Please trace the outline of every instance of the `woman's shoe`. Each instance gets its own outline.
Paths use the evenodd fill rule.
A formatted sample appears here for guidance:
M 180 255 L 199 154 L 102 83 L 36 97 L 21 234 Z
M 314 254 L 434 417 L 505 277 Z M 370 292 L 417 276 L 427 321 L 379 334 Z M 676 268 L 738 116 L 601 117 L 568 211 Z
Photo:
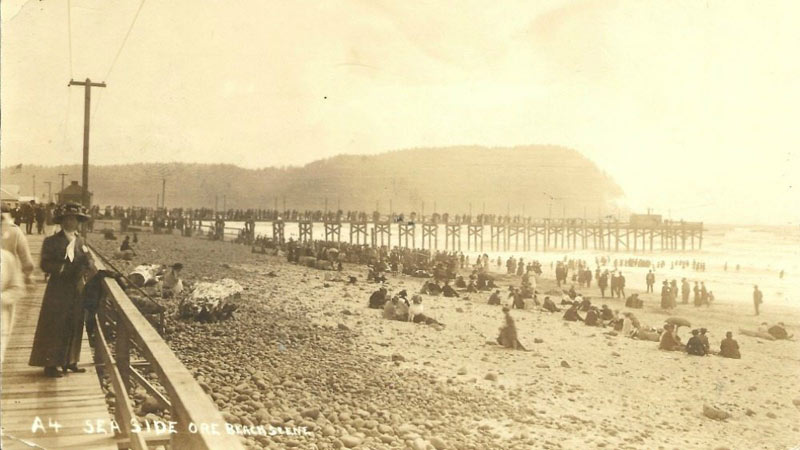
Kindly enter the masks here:
M 58 371 L 56 367 L 46 367 L 44 370 L 44 374 L 46 377 L 57 378 L 63 377 L 63 375 Z
M 78 369 L 77 364 L 72 364 L 63 367 L 63 372 L 66 373 L 70 371 L 77 373 L 85 373 L 87 369 L 83 368 L 79 368 Z

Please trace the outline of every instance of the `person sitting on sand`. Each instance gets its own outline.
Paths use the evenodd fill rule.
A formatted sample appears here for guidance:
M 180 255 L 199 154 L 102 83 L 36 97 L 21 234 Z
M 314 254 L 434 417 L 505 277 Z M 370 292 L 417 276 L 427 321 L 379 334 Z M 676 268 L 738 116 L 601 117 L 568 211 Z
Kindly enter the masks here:
M 789 335 L 786 330 L 783 322 L 779 322 L 773 326 L 768 328 L 767 333 L 774 337 L 776 339 L 789 339 L 793 337 L 793 335 Z
M 511 308 L 524 309 L 524 301 L 520 292 L 518 288 L 513 287 L 509 287 L 509 293 L 508 298 L 512 298 L 510 305 Z
M 622 320 L 622 326 L 620 332 L 622 336 L 627 337 L 632 337 L 634 330 L 633 323 L 630 316 L 630 313 L 624 312 Z
M 725 339 L 721 341 L 720 347 L 720 351 L 719 355 L 723 357 L 737 359 L 741 358 L 738 342 L 731 337 L 733 336 L 732 332 L 728 331 Z
M 706 349 L 701 339 L 699 330 L 695 329 L 692 332 L 692 337 L 687 341 L 686 348 L 686 352 L 691 355 L 700 356 L 706 356 Z
M 543 306 L 542 304 L 543 309 L 544 309 L 549 312 L 560 312 L 560 310 L 556 305 L 550 298 L 549 296 L 546 296 L 543 301 Z
M 183 290 L 184 286 L 180 276 L 180 272 L 184 266 L 180 263 L 176 263 L 171 266 L 169 271 L 164 277 L 162 283 L 162 297 L 180 294 Z
M 398 298 L 398 300 L 393 306 L 393 319 L 405 322 L 408 321 L 408 315 L 409 307 L 408 300 L 403 300 L 402 298 Z
M 435 325 L 442 326 L 444 325 L 432 318 L 425 315 L 423 306 L 422 302 L 423 300 L 420 295 L 414 295 L 412 298 L 412 303 L 408 310 L 408 319 L 406 319 L 415 323 L 423 323 L 429 325 Z
M 567 310 L 563 316 L 563 320 L 570 321 L 579 321 L 583 322 L 584 318 L 580 316 L 578 312 L 579 304 L 578 302 L 574 302 L 571 307 Z
M 584 321 L 585 325 L 590 326 L 599 326 L 599 313 L 596 307 L 591 307 L 586 314 Z
M 383 307 L 383 319 L 394 320 L 394 315 L 395 307 L 399 304 L 399 299 L 397 296 L 393 296 L 391 301 L 385 303 Z
M 634 293 L 627 297 L 625 306 L 629 308 L 640 309 L 643 307 L 643 300 L 642 300 L 638 297 L 638 293 Z
M 516 328 L 515 323 L 510 314 L 510 309 L 504 306 L 503 310 L 505 318 L 505 322 L 504 326 L 500 328 L 500 333 L 497 339 L 498 344 L 506 348 L 525 350 L 519 341 Z
M 470 280 L 469 284 L 467 285 L 466 290 L 469 293 L 476 293 L 478 292 L 478 288 L 474 280 Z
M 616 317 L 614 313 L 608 306 L 609 305 L 603 304 L 601 310 L 601 320 L 606 321 L 610 320 L 614 320 Z
M 500 290 L 498 289 L 491 295 L 488 301 L 489 306 L 490 305 L 500 305 L 501 301 Z
M 580 303 L 580 310 L 584 312 L 588 312 L 592 307 L 592 305 L 589 297 L 583 297 L 582 299 L 578 300 Z
M 443 287 L 442 288 L 442 292 L 445 298 L 446 297 L 459 297 L 459 296 L 458 292 L 449 285 L 449 281 L 445 281 L 445 283 Z
M 119 250 L 122 251 L 132 250 L 131 246 L 130 245 L 130 237 L 126 235 L 121 245 Z
M 710 345 L 707 334 L 706 334 L 708 330 L 705 328 L 700 328 L 699 331 L 699 336 L 698 336 L 703 344 L 706 354 L 707 354 L 711 353 L 710 349 Z
M 573 286 L 572 284 L 568 292 L 568 296 L 572 299 L 575 300 L 578 295 L 574 288 L 574 284 Z
M 455 286 L 462 289 L 467 287 L 467 285 L 463 277 L 464 276 L 458 275 L 455 282 Z M 471 277 L 470 277 L 471 279 L 473 278 Z
M 666 324 L 660 338 L 659 349 L 669 351 L 680 351 L 684 349 L 684 347 L 680 340 L 675 331 L 675 326 L 672 324 Z
M 376 291 L 372 293 L 369 299 L 369 308 L 376 309 L 382 309 L 387 300 L 386 296 L 387 294 L 387 290 L 385 286 L 382 286 Z

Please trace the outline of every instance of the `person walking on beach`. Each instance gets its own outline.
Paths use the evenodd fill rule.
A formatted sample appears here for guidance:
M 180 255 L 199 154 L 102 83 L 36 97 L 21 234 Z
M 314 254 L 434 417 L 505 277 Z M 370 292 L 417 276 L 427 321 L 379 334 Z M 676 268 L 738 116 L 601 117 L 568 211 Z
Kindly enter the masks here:
M 755 311 L 755 315 L 758 316 L 759 314 L 759 310 L 760 304 L 764 303 L 763 302 L 763 295 L 761 291 L 759 290 L 757 285 L 754 286 L 753 299 L 754 307 Z
M 601 297 L 605 299 L 605 292 L 608 286 L 608 273 L 609 272 L 605 271 L 598 277 L 598 286 L 601 292 Z
M 646 276 L 646 287 L 647 285 L 646 292 L 649 293 L 653 293 L 654 291 L 655 276 L 652 271 L 651 269 Z
M 686 278 L 682 278 L 681 291 L 682 299 L 682 303 L 684 304 L 688 304 L 689 294 L 690 296 L 690 290 L 691 288 L 689 283 Z
M 662 283 L 661 298 L 661 308 L 667 310 L 672 309 L 670 288 L 667 281 L 665 279 Z
M 696 280 L 695 283 L 693 290 L 694 296 L 694 305 L 698 308 L 701 304 L 701 300 L 699 283 Z

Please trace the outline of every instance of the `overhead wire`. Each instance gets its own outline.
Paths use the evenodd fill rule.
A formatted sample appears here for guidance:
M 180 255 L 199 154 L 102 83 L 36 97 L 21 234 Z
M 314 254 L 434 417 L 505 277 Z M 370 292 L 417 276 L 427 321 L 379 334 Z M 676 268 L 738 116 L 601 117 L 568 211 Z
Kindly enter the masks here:
M 74 73 L 72 50 L 72 43 L 71 8 L 72 10 L 71 0 L 67 0 L 67 21 L 68 43 L 69 73 L 71 81 L 73 79 Z M 71 148 L 68 134 L 71 112 L 72 89 L 67 86 L 67 104 L 63 128 L 63 138 L 65 143 L 68 148 Z
M 104 82 L 107 81 L 117 62 L 125 47 L 146 1 L 147 0 L 141 0 L 136 12 L 127 31 L 126 32 L 122 42 L 114 57 L 110 66 L 103 80 Z M 101 90 L 95 105 L 94 110 L 91 114 L 91 118 L 93 119 L 99 107 L 102 96 L 102 92 Z

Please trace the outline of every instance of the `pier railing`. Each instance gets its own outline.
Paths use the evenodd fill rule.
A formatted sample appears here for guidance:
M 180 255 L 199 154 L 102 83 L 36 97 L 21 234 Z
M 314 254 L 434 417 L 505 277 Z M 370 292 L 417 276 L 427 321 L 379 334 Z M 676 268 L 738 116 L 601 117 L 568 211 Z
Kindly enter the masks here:
M 115 398 L 114 413 L 115 419 L 120 428 L 120 448 L 143 449 L 158 446 L 168 445 L 175 449 L 215 449 L 236 450 L 245 448 L 236 436 L 226 433 L 225 421 L 215 405 L 203 390 L 186 367 L 182 364 L 148 320 L 138 309 L 114 278 L 104 278 L 103 283 L 104 297 L 98 308 L 94 336 L 95 357 L 108 378 Z M 169 421 L 164 420 L 160 430 L 156 426 L 156 432 L 147 432 L 147 423 L 137 423 L 130 394 L 136 386 L 143 388 L 163 409 L 170 412 Z M 96 252 L 92 249 L 97 269 L 107 269 Z M 154 386 L 143 373 L 145 370 L 156 375 L 158 386 Z M 132 361 L 132 355 L 136 355 L 137 359 Z

